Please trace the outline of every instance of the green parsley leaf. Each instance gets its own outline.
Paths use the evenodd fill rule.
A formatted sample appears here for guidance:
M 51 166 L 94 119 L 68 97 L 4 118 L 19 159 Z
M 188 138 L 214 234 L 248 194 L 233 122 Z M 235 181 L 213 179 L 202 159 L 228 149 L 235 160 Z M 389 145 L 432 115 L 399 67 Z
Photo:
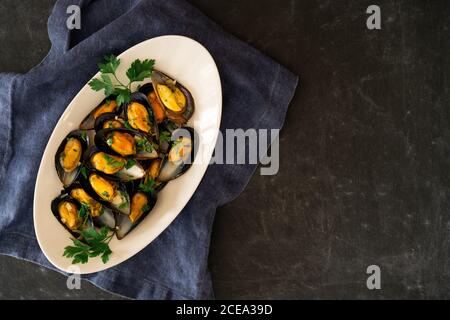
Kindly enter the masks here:
M 104 61 L 105 59 L 105 63 L 100 63 L 98 66 L 100 70 L 100 72 L 107 74 L 110 73 L 114 75 L 117 69 L 120 64 L 120 59 L 118 59 L 115 55 L 111 54 L 110 56 L 105 56 Z
M 125 88 L 115 88 L 114 90 L 114 94 L 117 95 L 116 101 L 119 106 L 120 106 L 123 104 L 129 103 L 131 99 L 131 92 L 129 89 Z
M 106 74 L 101 74 L 100 79 L 96 78 L 92 79 L 89 83 L 90 87 L 95 91 L 99 91 L 103 89 L 106 96 L 109 96 L 115 92 L 114 86 L 110 77 Z
M 153 193 L 154 191 L 153 187 L 155 183 L 156 182 L 152 179 L 149 179 L 143 183 L 140 183 L 138 188 L 142 191 L 148 193 Z
M 146 59 L 143 61 L 139 60 L 141 59 L 136 59 L 131 65 L 129 69 L 127 70 L 126 74 L 130 81 L 131 82 L 142 81 L 146 78 L 152 77 L 151 76 L 153 71 L 153 67 L 155 63 L 155 60 L 152 60 Z
M 86 180 L 87 178 L 87 168 L 83 166 L 84 167 L 81 167 L 80 171 L 82 175 Z
M 114 168 L 120 168 L 124 166 L 124 163 L 115 159 L 107 154 L 104 154 L 104 158 L 107 162 L 107 164 Z
M 86 131 L 82 131 L 81 136 L 81 137 L 86 143 L 87 139 L 87 135 Z
M 89 211 L 89 207 L 86 204 L 82 203 L 80 209 L 78 211 L 78 217 L 82 219 L 86 218 L 87 215 Z
M 126 169 L 130 169 L 132 167 L 136 164 L 136 161 L 133 159 L 128 159 L 128 160 L 125 166 Z
M 125 121 L 124 124 L 125 128 L 129 129 L 133 129 L 132 128 L 128 121 Z
M 84 242 L 73 238 L 71 239 L 74 245 L 65 247 L 64 250 L 63 256 L 69 258 L 73 258 L 72 263 L 73 264 L 81 263 L 84 264 L 88 262 L 89 258 L 101 256 L 103 263 L 107 263 L 109 259 L 112 252 L 109 246 L 109 241 L 113 238 L 114 233 L 110 234 L 110 230 L 106 227 L 102 227 L 99 231 L 93 228 L 84 229 L 81 233 Z
M 144 213 L 148 211 L 149 209 L 150 211 L 150 206 L 151 205 L 147 204 L 142 208 L 142 211 L 140 212 Z
M 171 133 L 168 131 L 162 131 L 159 136 L 160 142 L 169 142 L 171 139 Z
M 124 209 L 128 206 L 128 202 L 125 202 L 121 204 L 117 207 L 120 209 Z

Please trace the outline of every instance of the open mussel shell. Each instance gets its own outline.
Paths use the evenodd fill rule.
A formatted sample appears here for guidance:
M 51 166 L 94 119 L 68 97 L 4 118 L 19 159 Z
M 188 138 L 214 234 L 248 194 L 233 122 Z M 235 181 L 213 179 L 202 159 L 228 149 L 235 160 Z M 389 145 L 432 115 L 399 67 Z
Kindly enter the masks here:
M 194 100 L 189 90 L 187 89 L 181 84 L 167 75 L 157 70 L 153 70 L 151 79 L 154 89 L 154 91 L 159 101 L 164 108 L 167 118 L 178 124 L 183 125 L 191 118 L 195 110 L 195 105 Z
M 95 121 L 94 128 L 95 132 L 97 132 L 103 129 L 118 128 L 125 128 L 125 124 L 124 120 L 115 113 L 105 113 L 99 116 L 98 116 L 96 120 Z
M 163 122 L 166 118 L 166 114 L 165 109 L 159 100 L 154 90 L 153 84 L 151 83 L 147 83 L 140 87 L 139 92 L 140 92 L 145 95 L 152 109 L 155 121 L 158 124 Z
M 130 127 L 134 130 L 141 132 L 147 135 L 154 136 L 158 137 L 158 127 L 155 120 L 152 107 L 149 103 L 145 94 L 139 92 L 135 92 L 131 94 L 130 101 L 124 106 L 123 111 L 123 117 L 127 122 Z
M 88 216 L 84 219 L 80 217 L 78 213 L 81 207 L 81 203 L 67 194 L 68 193 L 63 193 L 51 202 L 51 209 L 53 214 L 56 218 L 67 231 L 69 231 L 72 236 L 80 240 L 81 231 L 85 228 L 92 227 L 93 225 L 92 219 Z
M 168 153 L 163 159 L 157 180 L 161 182 L 168 182 L 184 174 L 190 167 L 194 161 L 198 147 L 199 137 L 193 129 L 189 127 L 184 127 L 173 131 L 171 139 L 171 145 Z
M 59 178 L 62 183 L 66 187 L 73 183 L 78 176 L 81 168 L 81 163 L 84 153 L 87 149 L 89 144 L 89 138 L 85 130 L 76 130 L 69 133 L 59 146 L 55 155 L 55 167 Z
M 102 101 L 99 105 L 90 112 L 80 124 L 79 128 L 83 130 L 90 130 L 94 129 L 96 119 L 101 115 L 107 113 L 114 113 L 118 114 L 121 108 L 118 105 L 116 101 L 116 96 L 109 96 Z
M 130 215 L 125 215 L 118 213 L 116 215 L 116 235 L 119 240 L 123 239 L 126 235 L 138 225 L 151 211 L 156 203 L 156 198 L 153 194 L 147 193 L 141 191 L 137 191 L 132 194 L 131 199 L 131 211 Z
M 168 119 L 166 119 L 166 120 L 159 124 L 159 133 L 160 131 L 159 140 L 159 152 L 163 154 L 167 153 L 170 147 L 170 143 L 171 143 L 170 139 L 172 132 L 181 127 L 177 124 Z
M 116 224 L 114 211 L 110 208 L 102 204 L 90 196 L 88 192 L 86 192 L 81 184 L 77 181 L 64 191 L 71 197 L 76 200 L 80 203 L 85 205 L 88 208 L 89 214 L 95 226 L 100 227 L 106 226 L 111 229 L 114 229 Z
M 84 163 L 87 168 L 92 171 L 99 171 L 105 174 L 110 175 L 121 181 L 126 182 L 143 178 L 145 174 L 145 170 L 139 162 L 131 158 L 126 158 L 119 156 L 106 153 L 95 147 L 90 147 L 85 154 Z
M 130 214 L 130 199 L 125 185 L 121 182 L 112 178 L 112 177 L 100 172 L 94 171 L 88 171 L 86 177 L 80 179 L 83 188 L 90 196 L 103 205 L 121 213 L 126 215 Z
M 95 137 L 95 144 L 100 150 L 109 154 L 125 157 L 131 157 L 140 160 L 146 160 L 153 159 L 158 157 L 158 147 L 149 136 L 137 131 L 128 129 L 103 129 L 98 131 Z
M 154 191 L 158 192 L 168 183 L 157 180 L 160 173 L 163 162 L 163 158 L 158 158 L 151 161 L 146 170 L 146 172 L 145 176 L 141 181 L 141 183 L 145 185 L 149 184 L 149 181 L 151 181 L 152 187 Z

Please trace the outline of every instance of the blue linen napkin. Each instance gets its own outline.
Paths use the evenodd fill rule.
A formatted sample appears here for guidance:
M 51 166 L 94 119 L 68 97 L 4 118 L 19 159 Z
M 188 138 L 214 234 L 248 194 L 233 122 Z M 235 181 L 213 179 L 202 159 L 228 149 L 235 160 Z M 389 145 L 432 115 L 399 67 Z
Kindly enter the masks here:
M 76 94 L 97 70 L 97 63 L 107 54 L 117 54 L 140 42 L 153 37 L 170 34 L 185 35 L 198 41 L 210 51 L 218 66 L 223 86 L 223 109 L 221 129 L 246 128 L 262 129 L 282 128 L 287 108 L 297 85 L 297 77 L 275 62 L 227 33 L 185 1 L 179 0 L 162 1 L 150 0 L 133 1 L 113 0 L 84 1 L 80 0 L 59 0 L 48 21 L 48 31 L 52 46 L 48 55 L 40 64 L 24 75 L 0 74 L 0 253 L 31 261 L 54 270 L 39 248 L 34 232 L 32 213 L 33 191 L 39 163 L 48 139 L 61 114 Z M 194 195 L 175 221 L 151 244 L 128 261 L 105 271 L 82 277 L 105 290 L 136 299 L 206 299 L 214 297 L 207 262 L 212 224 L 217 207 L 237 197 L 244 189 L 257 165 L 211 165 Z M 69 32 L 66 26 L 67 6 L 77 4 L 82 8 L 82 29 Z

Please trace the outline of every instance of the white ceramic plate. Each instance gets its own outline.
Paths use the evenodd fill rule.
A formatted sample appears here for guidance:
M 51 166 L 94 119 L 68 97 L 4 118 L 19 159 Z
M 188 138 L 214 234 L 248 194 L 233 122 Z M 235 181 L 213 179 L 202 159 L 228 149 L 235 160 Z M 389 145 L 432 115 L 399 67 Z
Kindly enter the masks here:
M 151 213 L 130 233 L 122 241 L 115 238 L 109 243 L 113 253 L 107 265 L 98 258 L 90 259 L 88 263 L 78 265 L 82 274 L 97 272 L 114 266 L 130 258 L 152 242 L 177 216 L 187 203 L 197 188 L 206 170 L 214 148 L 221 119 L 222 97 L 220 78 L 215 62 L 207 50 L 198 42 L 182 36 L 163 36 L 145 41 L 120 54 L 121 63 L 117 72 L 120 80 L 126 80 L 125 71 L 134 59 L 156 59 L 155 68 L 173 77 L 189 89 L 195 100 L 196 110 L 188 125 L 194 128 L 199 135 L 200 141 L 196 160 L 189 170 L 182 176 L 172 181 L 159 193 L 157 202 Z M 45 255 L 52 264 L 63 271 L 72 272 L 71 260 L 62 256 L 65 246 L 71 245 L 70 235 L 53 216 L 50 206 L 52 200 L 60 193 L 62 186 L 57 176 L 54 165 L 54 155 L 60 143 L 70 131 L 75 130 L 86 115 L 105 98 L 102 92 L 95 92 L 86 84 L 70 103 L 58 122 L 49 140 L 42 158 L 36 181 L 34 203 L 34 226 L 38 242 Z

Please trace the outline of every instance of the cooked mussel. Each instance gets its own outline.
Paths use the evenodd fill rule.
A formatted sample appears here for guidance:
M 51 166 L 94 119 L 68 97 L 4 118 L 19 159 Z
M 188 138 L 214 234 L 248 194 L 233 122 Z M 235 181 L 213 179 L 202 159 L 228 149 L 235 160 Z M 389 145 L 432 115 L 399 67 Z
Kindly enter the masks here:
M 94 129 L 96 132 L 102 130 L 102 129 L 119 128 L 125 128 L 125 124 L 124 120 L 114 113 L 105 113 L 101 115 L 95 120 Z
M 153 112 L 156 123 L 162 123 L 166 118 L 166 116 L 164 108 L 155 93 L 152 83 L 148 83 L 144 85 L 138 90 L 142 93 L 147 97 L 148 102 L 149 102 Z
M 158 128 L 155 122 L 153 111 L 145 95 L 139 92 L 136 92 L 131 95 L 130 102 L 125 105 L 123 113 L 124 118 L 132 129 L 151 135 L 158 135 Z
M 111 175 L 125 182 L 133 180 L 140 179 L 145 175 L 145 171 L 141 165 L 135 160 L 130 158 L 126 158 L 119 156 L 109 154 L 102 151 L 95 147 L 91 147 L 85 154 L 85 159 L 84 163 L 89 169 L 102 172 L 106 174 Z
M 95 144 L 100 150 L 110 154 L 126 157 L 132 157 L 140 160 L 153 159 L 158 157 L 157 146 L 152 142 L 151 138 L 146 135 L 134 130 L 124 129 L 105 129 L 98 131 L 95 137 Z
M 176 129 L 172 134 L 171 139 L 171 145 L 168 154 L 164 158 L 161 165 L 157 180 L 161 182 L 167 182 L 180 176 L 187 171 L 194 161 L 198 143 L 198 137 L 193 129 L 188 127 Z
M 81 179 L 81 184 L 86 192 L 93 198 L 104 205 L 127 215 L 130 214 L 130 206 L 129 195 L 124 184 L 117 180 L 113 180 L 110 176 L 105 175 L 104 173 L 93 171 L 88 171 L 85 178 Z
M 168 119 L 166 119 L 158 126 L 159 128 L 159 152 L 163 154 L 167 153 L 170 146 L 172 132 L 179 128 L 180 126 Z
M 61 143 L 55 155 L 55 165 L 58 176 L 63 185 L 66 187 L 75 181 L 81 169 L 81 162 L 83 154 L 86 150 L 88 148 L 89 140 L 88 136 L 85 131 L 79 130 L 70 132 Z
M 80 124 L 79 128 L 85 130 L 89 130 L 94 129 L 95 122 L 97 118 L 103 114 L 108 113 L 120 113 L 120 108 L 116 100 L 116 96 L 111 96 L 106 98 L 95 108 L 90 112 Z
M 116 214 L 116 222 L 117 220 L 116 232 L 117 238 L 121 240 L 144 219 L 153 208 L 156 202 L 156 198 L 152 194 L 140 191 L 136 191 L 131 197 L 131 210 L 130 215 Z
M 151 79 L 154 89 L 154 93 L 158 99 L 159 102 L 164 108 L 167 118 L 178 124 L 185 124 L 191 117 L 195 110 L 195 105 L 194 100 L 190 92 L 181 84 L 167 75 L 154 69 Z M 148 98 L 151 103 L 155 101 L 150 91 L 148 94 Z
M 92 223 L 89 216 L 87 215 L 84 217 L 79 214 L 81 207 L 81 203 L 67 194 L 63 193 L 52 201 L 51 205 L 51 209 L 53 214 L 57 219 L 75 238 L 79 238 L 80 234 L 80 231 L 87 227 L 92 225 Z
M 147 186 L 154 190 L 155 191 L 160 191 L 166 184 L 166 182 L 162 182 L 158 180 L 158 177 L 160 173 L 163 162 L 163 158 L 159 158 L 152 160 L 147 168 L 144 178 L 141 181 L 141 185 Z
M 74 183 L 70 188 L 66 190 L 69 195 L 80 203 L 85 205 L 89 212 L 94 224 L 99 227 L 106 226 L 114 230 L 116 224 L 115 221 L 115 216 L 113 210 L 103 205 L 90 196 L 83 188 L 80 183 Z

